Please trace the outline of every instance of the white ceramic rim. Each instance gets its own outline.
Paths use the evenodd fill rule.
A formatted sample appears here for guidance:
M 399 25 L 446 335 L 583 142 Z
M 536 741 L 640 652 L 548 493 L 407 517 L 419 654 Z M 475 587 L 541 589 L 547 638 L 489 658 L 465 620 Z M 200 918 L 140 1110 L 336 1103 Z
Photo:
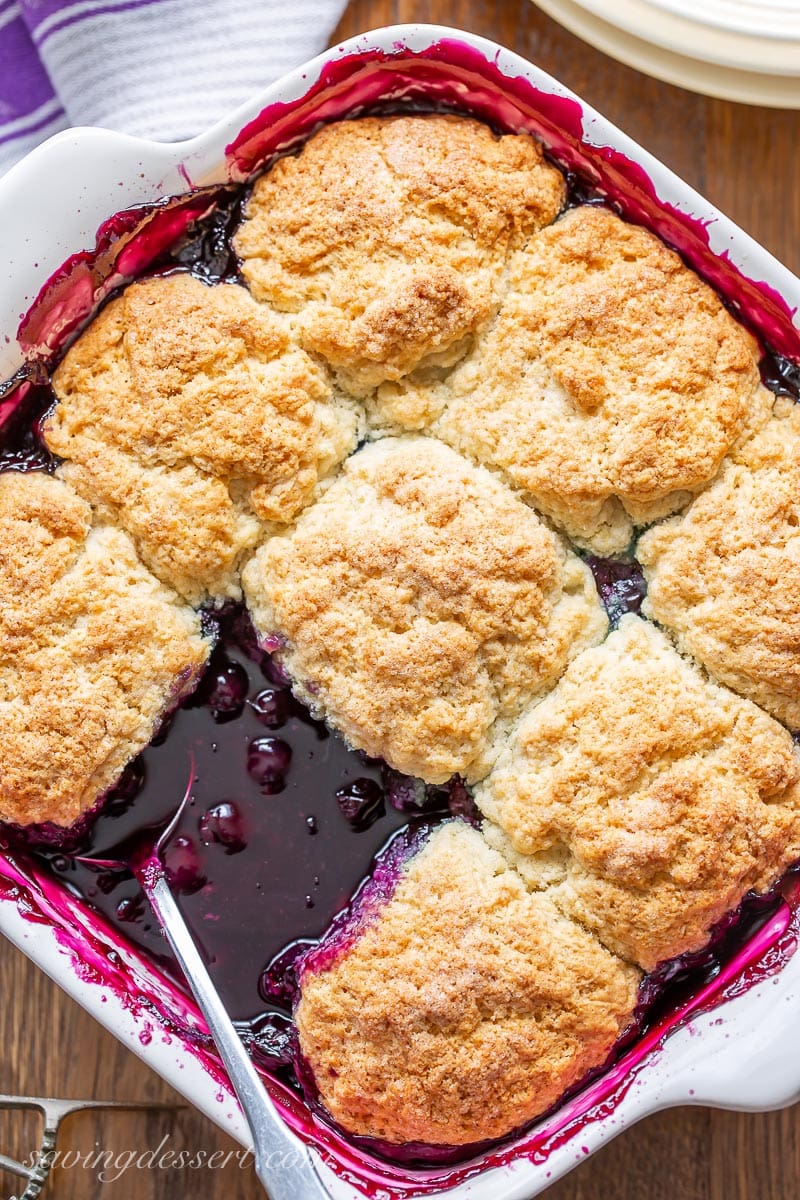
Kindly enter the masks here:
M 0 183 L 0 259 L 7 263 L 6 284 L 0 297 L 0 379 L 13 372 L 21 361 L 15 328 L 45 280 L 76 247 L 93 245 L 96 226 L 123 204 L 131 205 L 186 190 L 187 177 L 195 186 L 224 179 L 224 148 L 267 104 L 301 97 L 329 64 L 341 56 L 373 51 L 423 50 L 444 40 L 455 40 L 475 50 L 507 77 L 524 77 L 542 92 L 577 101 L 574 94 L 522 57 L 476 36 L 438 26 L 394 26 L 353 38 L 279 80 L 207 132 L 187 142 L 165 146 L 93 128 L 61 132 L 18 164 Z M 611 1138 L 649 1113 L 675 1105 L 693 1104 L 758 1111 L 787 1105 L 800 1098 L 800 1040 L 796 1036 L 796 1015 L 800 1006 L 800 957 L 797 953 L 780 973 L 679 1029 L 640 1067 L 611 1114 L 586 1125 L 579 1137 L 554 1149 L 543 1164 L 521 1159 L 438 1194 L 456 1200 L 530 1200 Z M 30 923 L 12 900 L 0 900 L 0 930 L 91 1014 L 209 1117 L 246 1144 L 246 1129 L 233 1099 L 204 1071 L 190 1045 L 177 1038 L 150 1013 L 137 1012 L 99 982 L 92 980 L 61 944 L 56 927 Z M 589 106 L 581 102 L 585 145 L 614 148 L 642 167 L 655 186 L 659 201 L 691 214 L 708 225 L 712 252 L 726 255 L 747 277 L 764 281 L 792 306 L 798 326 L 800 281 L 702 197 Z M 358 1200 L 361 1192 L 323 1168 L 332 1198 Z

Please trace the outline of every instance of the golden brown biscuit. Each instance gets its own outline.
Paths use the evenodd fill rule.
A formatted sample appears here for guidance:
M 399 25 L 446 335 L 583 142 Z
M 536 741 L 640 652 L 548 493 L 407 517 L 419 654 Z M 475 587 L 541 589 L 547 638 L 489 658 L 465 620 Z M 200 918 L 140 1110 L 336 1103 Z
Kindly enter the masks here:
M 556 689 L 523 718 L 495 770 L 476 791 L 476 802 L 497 829 L 486 829 L 490 844 L 505 852 L 532 886 L 548 886 L 548 894 L 565 912 L 595 933 L 609 948 L 650 971 L 658 962 L 704 946 L 711 926 L 752 888 L 765 890 L 800 853 L 800 763 L 788 733 L 754 705 L 709 682 L 675 652 L 661 632 L 630 614 L 599 648 L 588 650 L 571 664 Z
M 633 528 L 674 512 L 715 475 L 726 452 L 768 414 L 772 399 L 759 384 L 756 342 L 725 310 L 715 293 L 654 236 L 598 207 L 586 206 L 568 211 L 557 223 L 534 237 L 512 258 L 508 291 L 498 316 L 469 357 L 441 384 L 377 396 L 386 420 L 415 427 L 433 420 L 433 431 L 457 449 L 490 466 L 498 467 L 573 538 L 605 555 L 622 550 L 630 540 Z
M 399 378 L 421 365 L 452 363 L 465 350 L 465 341 L 490 312 L 508 249 L 554 218 L 564 202 L 565 186 L 561 173 L 544 162 L 540 146 L 528 135 L 497 136 L 477 121 L 445 115 L 354 119 L 318 131 L 297 156 L 280 159 L 256 184 L 234 243 L 242 262 L 242 271 L 255 296 L 296 314 L 304 344 L 326 357 L 352 392 L 363 394 L 382 381 Z
M 762 706 L 794 730 L 800 730 L 800 406 L 779 401 L 774 418 L 752 439 L 733 453 L 715 483 L 693 503 L 685 516 L 652 529 L 639 542 L 637 551 L 648 581 L 647 612 L 676 634 L 680 647 L 694 655 L 715 677 Z
M 357 419 L 354 409 L 334 401 L 324 375 L 304 351 L 292 345 L 282 322 L 238 285 L 209 286 L 184 273 L 135 283 L 106 307 L 74 345 L 52 377 L 59 403 L 45 424 L 44 434 L 48 447 L 67 461 L 60 472 L 109 522 L 117 522 L 131 534 L 147 567 L 191 601 L 240 596 L 238 569 L 242 557 L 262 533 L 261 523 L 288 522 L 313 496 L 318 482 L 355 446 Z
M 305 700 L 357 747 L 385 759 L 396 768 L 438 784 L 457 772 L 474 779 L 489 769 L 493 737 L 534 696 L 552 686 L 572 656 L 602 637 L 608 625 L 588 569 L 501 482 L 431 438 L 384 439 L 354 455 L 320 501 L 305 512 L 287 536 L 274 537 L 261 547 L 242 574 L 247 600 L 259 632 L 284 638 L 283 659 Z
M 591 1069 L 602 1064 L 634 1013 L 639 972 L 610 955 L 593 937 L 562 916 L 548 898 L 528 892 L 518 875 L 468 825 L 449 823 L 439 828 L 404 868 L 391 899 L 340 954 L 303 973 L 296 1017 L 300 1046 L 327 1109 L 345 1130 L 397 1143 L 421 1142 L 433 1145 L 462 1145 L 506 1135 L 543 1112 Z
M 0 473 L 0 820 L 23 824 L 49 821 L 68 827 L 116 781 L 126 763 L 148 744 L 162 715 L 188 689 L 206 662 L 210 644 L 201 636 L 199 617 L 142 566 L 128 537 L 116 528 L 91 526 L 91 509 L 66 484 L 42 473 Z

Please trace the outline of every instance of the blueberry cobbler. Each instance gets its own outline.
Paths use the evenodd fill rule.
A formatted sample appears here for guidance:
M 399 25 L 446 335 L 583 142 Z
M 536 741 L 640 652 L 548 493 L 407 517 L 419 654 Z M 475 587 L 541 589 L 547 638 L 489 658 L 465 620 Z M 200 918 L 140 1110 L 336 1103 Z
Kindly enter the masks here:
M 111 298 L 5 428 L 0 478 L 0 815 L 6 832 L 169 967 L 167 953 L 131 875 L 90 861 L 192 797 L 166 856 L 170 876 L 227 1002 L 263 1066 L 282 1070 L 341 1130 L 392 1146 L 468 1148 L 525 1127 L 608 1058 L 640 1018 L 645 985 L 673 959 L 703 950 L 721 920 L 752 894 L 766 894 L 800 854 L 800 543 L 800 409 L 761 384 L 758 345 L 709 287 L 657 238 L 599 202 L 576 196 L 533 138 L 453 115 L 370 116 L 328 125 L 188 235 L 152 271 Z

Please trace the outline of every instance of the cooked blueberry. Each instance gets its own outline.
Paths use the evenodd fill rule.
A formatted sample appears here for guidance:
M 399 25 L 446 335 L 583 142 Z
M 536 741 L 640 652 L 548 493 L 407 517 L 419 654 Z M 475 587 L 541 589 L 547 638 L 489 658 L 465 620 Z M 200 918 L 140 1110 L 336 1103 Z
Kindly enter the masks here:
M 297 968 L 302 957 L 316 943 L 308 939 L 298 939 L 283 950 L 268 964 L 259 977 L 258 989 L 261 996 L 267 1003 L 276 1001 L 292 1007 L 298 995 L 298 981 Z
M 249 1048 L 255 1058 L 268 1068 L 274 1068 L 276 1062 L 286 1065 L 292 1065 L 294 1060 L 294 1030 L 291 1020 L 276 1013 L 270 1013 L 249 1029 Z
M 219 844 L 223 846 L 227 854 L 234 854 L 243 850 L 247 843 L 242 816 L 235 804 L 229 801 L 224 801 L 208 809 L 199 820 L 199 828 L 201 839 L 206 845 Z
M 462 780 L 457 777 L 449 783 L 449 811 L 452 816 L 461 818 L 477 828 L 480 824 L 481 816 L 471 794 Z
M 364 777 L 356 779 L 336 791 L 337 803 L 342 814 L 355 828 L 364 829 L 369 827 L 385 813 L 384 793 L 379 783 L 369 778 Z
M 144 914 L 145 908 L 143 896 L 134 896 L 125 898 L 118 903 L 116 910 L 116 915 L 118 920 L 127 923 L 132 923 L 138 921 Z
M 260 722 L 269 728 L 276 729 L 282 727 L 288 719 L 291 701 L 290 693 L 284 688 L 274 687 L 261 690 L 254 699 L 250 701 L 250 706 Z
M 630 612 L 638 613 L 646 592 L 646 584 L 641 567 L 637 562 L 623 559 L 603 559 L 592 555 L 587 557 L 587 562 L 594 576 L 598 591 L 608 614 L 612 627 L 616 625 L 624 614 Z
M 95 880 L 97 888 L 105 895 L 110 895 L 119 884 L 125 875 L 125 871 L 115 871 L 105 870 L 97 874 Z
M 287 687 L 290 681 L 288 674 L 283 666 L 273 657 L 269 656 L 263 664 L 263 673 L 270 681 L 280 687 Z
M 271 793 L 282 790 L 285 785 L 285 778 L 291 763 L 292 751 L 288 743 L 279 738 L 263 737 L 252 741 L 248 749 L 247 769 L 253 779 Z
M 761 362 L 761 375 L 762 381 L 767 388 L 779 395 L 788 396 L 796 400 L 800 397 L 800 365 L 773 352 L 767 352 Z
M 174 889 L 188 895 L 200 890 L 207 881 L 203 873 L 196 845 L 190 838 L 181 835 L 174 838 L 169 842 L 163 854 L 164 864 L 169 882 Z
M 447 788 L 428 786 L 420 779 L 400 773 L 392 769 L 387 769 L 385 775 L 390 803 L 395 810 L 413 815 L 430 812 L 442 808 L 447 808 L 448 800 Z
M 246 701 L 248 689 L 248 678 L 245 669 L 237 662 L 230 660 L 215 671 L 210 681 L 210 689 L 206 703 L 217 720 L 227 720 L 240 714 Z

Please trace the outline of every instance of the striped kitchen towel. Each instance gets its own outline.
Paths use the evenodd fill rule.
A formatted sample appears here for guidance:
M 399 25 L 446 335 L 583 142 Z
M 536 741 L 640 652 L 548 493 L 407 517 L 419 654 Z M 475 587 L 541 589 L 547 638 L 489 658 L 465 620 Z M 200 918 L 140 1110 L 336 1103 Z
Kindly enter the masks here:
M 270 81 L 325 48 L 345 6 L 345 0 L 0 0 L 0 174 L 46 137 L 71 125 L 98 125 L 159 140 L 180 140 L 198 133 Z

